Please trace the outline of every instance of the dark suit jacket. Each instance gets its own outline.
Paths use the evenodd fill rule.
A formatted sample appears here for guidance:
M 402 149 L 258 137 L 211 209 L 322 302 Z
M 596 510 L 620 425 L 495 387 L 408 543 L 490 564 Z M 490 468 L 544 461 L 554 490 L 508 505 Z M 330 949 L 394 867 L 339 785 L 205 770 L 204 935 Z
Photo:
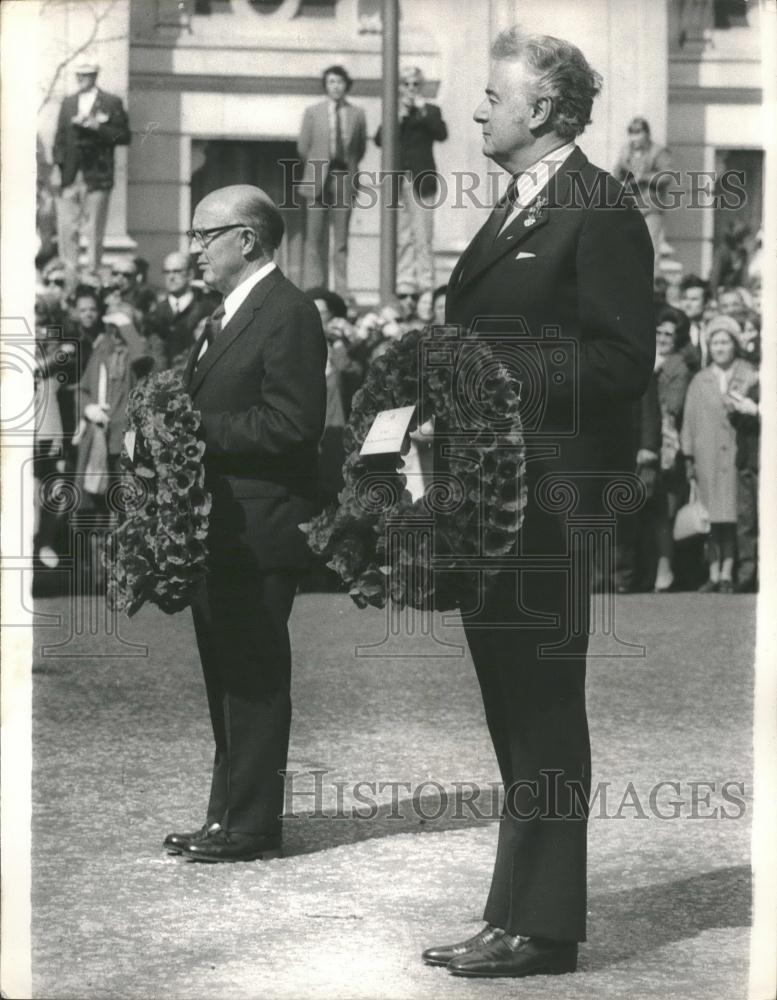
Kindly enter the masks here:
M 528 518 L 541 502 L 533 491 L 547 473 L 572 479 L 581 496 L 577 510 L 600 511 L 603 472 L 633 471 L 632 403 L 642 397 L 651 379 L 655 353 L 652 294 L 653 249 L 645 222 L 635 207 L 624 202 L 623 189 L 609 174 L 592 165 L 577 148 L 557 171 L 544 193 L 545 206 L 518 216 L 501 236 L 492 241 L 482 229 L 457 263 L 448 286 L 446 313 L 448 322 L 476 329 L 479 335 L 491 341 L 522 384 L 522 410 L 527 446 Z
M 98 89 L 92 115 L 102 120 L 95 131 L 72 124 L 72 118 L 78 113 L 78 94 L 70 95 L 64 98 L 60 110 L 53 148 L 53 161 L 60 167 L 63 187 L 72 184 L 80 168 L 89 190 L 107 190 L 112 188 L 114 181 L 114 146 L 129 144 L 131 138 L 127 114 L 120 98 Z
M 329 103 L 328 99 L 305 108 L 298 143 L 298 152 L 303 165 L 301 193 L 307 201 L 321 196 L 324 182 L 328 173 L 331 153 L 330 140 Z M 366 117 L 362 108 L 345 101 L 345 116 L 343 137 L 348 173 L 351 183 L 366 149 Z M 351 185 L 349 197 L 355 193 Z
M 326 344 L 318 311 L 313 303 L 276 269 L 257 284 L 194 369 L 200 343 L 194 346 L 184 378 L 196 408 L 201 411 L 205 453 L 206 483 L 213 496 L 209 538 L 211 562 L 235 569 L 246 568 L 263 571 L 301 567 L 310 561 L 310 552 L 298 525 L 308 521 L 314 512 L 317 492 L 318 443 L 324 430 Z
M 400 120 L 399 131 L 399 147 L 400 169 L 406 173 L 413 181 L 414 190 L 425 197 L 433 197 L 436 193 L 438 184 L 433 149 L 434 142 L 447 140 L 448 131 L 439 107 L 427 102 L 422 109 L 412 107 L 407 116 Z M 375 136 L 375 143 L 379 148 L 382 143 L 382 130 L 380 126 Z
M 164 347 L 168 365 L 185 352 L 188 357 L 194 342 L 194 333 L 199 323 L 212 311 L 197 291 L 193 291 L 193 299 L 183 311 L 173 314 L 166 294 L 158 300 L 156 307 L 149 317 L 148 324 L 149 335 L 154 334 L 159 337 Z

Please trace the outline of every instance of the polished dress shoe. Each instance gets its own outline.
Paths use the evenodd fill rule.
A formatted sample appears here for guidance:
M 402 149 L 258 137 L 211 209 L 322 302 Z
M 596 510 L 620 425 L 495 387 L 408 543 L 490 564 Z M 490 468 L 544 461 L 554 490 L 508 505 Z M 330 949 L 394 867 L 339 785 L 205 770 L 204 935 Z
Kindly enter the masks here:
M 710 593 L 717 592 L 719 588 L 719 583 L 708 579 L 705 583 L 698 587 L 698 593 Z
M 281 857 L 280 838 L 261 835 L 238 833 L 219 829 L 202 839 L 191 841 L 181 849 L 182 856 L 191 860 L 209 862 L 228 862 L 266 860 Z
M 479 949 L 496 940 L 504 934 L 503 930 L 487 924 L 477 934 L 459 943 L 432 947 L 422 952 L 422 959 L 427 965 L 440 966 L 446 966 L 453 959 Z
M 216 823 L 210 825 L 206 823 L 197 831 L 193 833 L 171 833 L 167 835 L 163 843 L 165 849 L 174 854 L 180 854 L 184 846 L 189 843 L 204 840 L 210 833 L 215 832 L 220 829 L 220 825 Z
M 734 586 L 733 582 L 729 579 L 721 579 L 718 588 L 718 592 L 722 594 L 734 594 Z
M 577 942 L 563 942 L 537 938 L 504 935 L 482 948 L 451 960 L 447 967 L 454 976 L 493 978 L 497 977 L 516 978 L 537 975 L 554 975 L 575 972 L 577 965 Z

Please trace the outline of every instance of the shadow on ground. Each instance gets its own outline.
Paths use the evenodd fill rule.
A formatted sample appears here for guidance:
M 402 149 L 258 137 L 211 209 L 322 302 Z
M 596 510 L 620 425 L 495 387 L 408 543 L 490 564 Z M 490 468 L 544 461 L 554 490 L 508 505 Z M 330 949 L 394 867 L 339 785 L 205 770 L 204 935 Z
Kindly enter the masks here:
M 662 946 L 692 938 L 707 930 L 718 928 L 740 928 L 749 926 L 751 913 L 751 871 L 745 865 L 714 870 L 683 879 L 620 891 L 593 895 L 590 902 L 589 938 L 608 942 L 606 951 L 585 952 L 581 963 L 583 971 L 595 972 L 644 953 L 653 953 Z

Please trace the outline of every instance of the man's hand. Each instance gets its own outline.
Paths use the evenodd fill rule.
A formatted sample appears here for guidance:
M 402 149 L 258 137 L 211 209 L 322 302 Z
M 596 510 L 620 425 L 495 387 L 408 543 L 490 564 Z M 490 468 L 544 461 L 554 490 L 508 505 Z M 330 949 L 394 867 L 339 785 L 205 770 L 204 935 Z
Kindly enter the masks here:
M 109 413 L 110 407 L 106 405 L 104 406 L 94 403 L 90 403 L 85 407 L 84 412 L 86 419 L 95 424 L 102 427 L 108 426 L 109 418 Z
M 62 177 L 61 170 L 58 164 L 54 164 L 51 169 L 49 176 L 49 186 L 53 192 L 59 192 L 62 187 Z
M 657 462 L 659 456 L 654 452 L 648 449 L 642 448 L 638 450 L 636 462 L 638 466 L 650 465 Z

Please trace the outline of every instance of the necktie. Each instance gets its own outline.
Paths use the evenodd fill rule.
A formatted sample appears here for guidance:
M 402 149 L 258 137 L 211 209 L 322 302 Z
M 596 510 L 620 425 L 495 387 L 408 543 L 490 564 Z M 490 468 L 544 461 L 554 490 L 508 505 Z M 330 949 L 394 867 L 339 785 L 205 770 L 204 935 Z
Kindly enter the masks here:
M 222 329 L 222 322 L 225 312 L 223 304 L 220 304 L 207 319 L 199 353 L 195 363 L 195 369 Z
M 335 144 L 334 159 L 338 167 L 346 167 L 345 156 L 345 151 L 340 111 L 339 106 L 335 105 Z
M 489 230 L 488 234 L 490 242 L 498 238 L 504 224 L 514 208 L 517 195 L 517 185 L 520 174 L 516 174 L 511 180 L 503 197 L 497 204 L 487 224 Z

